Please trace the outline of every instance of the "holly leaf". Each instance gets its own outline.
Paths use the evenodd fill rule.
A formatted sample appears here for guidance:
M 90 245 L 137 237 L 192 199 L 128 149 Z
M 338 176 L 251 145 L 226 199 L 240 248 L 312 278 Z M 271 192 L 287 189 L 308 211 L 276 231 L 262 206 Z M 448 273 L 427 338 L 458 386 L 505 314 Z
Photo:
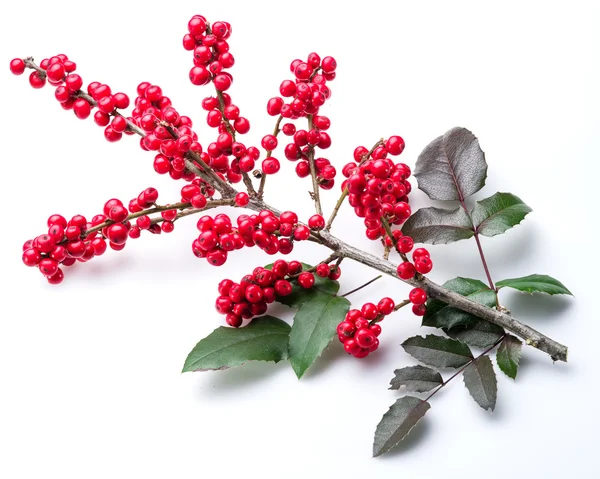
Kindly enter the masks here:
M 517 278 L 503 280 L 496 283 L 497 288 L 508 287 L 532 294 L 536 292 L 545 293 L 550 295 L 563 294 L 572 295 L 572 293 L 559 281 L 547 275 L 532 274 L 528 276 Z
M 432 200 L 462 200 L 478 191 L 484 186 L 487 173 L 487 166 L 484 153 L 481 149 L 477 139 L 468 129 L 457 127 L 450 130 L 427 145 L 418 158 L 414 175 L 417 179 L 419 188 L 427 194 Z
M 427 367 L 419 365 L 403 368 L 394 370 L 395 375 L 390 382 L 391 385 L 389 389 L 394 389 L 396 390 L 405 385 L 407 391 L 420 392 L 426 392 L 442 384 L 443 380 L 439 372 Z
M 297 281 L 292 281 L 292 291 L 290 295 L 284 296 L 277 296 L 277 302 L 296 309 L 306 302 L 312 300 L 321 293 L 332 295 L 336 295 L 340 288 L 339 282 L 328 278 L 323 278 L 315 274 L 315 284 L 310 288 L 306 289 L 299 285 Z M 303 271 L 312 268 L 312 266 L 303 262 Z M 272 263 L 265 266 L 265 269 L 272 269 L 273 264 Z
M 428 365 L 440 368 L 457 368 L 466 364 L 473 358 L 471 351 L 467 345 L 459 341 L 435 335 L 427 335 L 426 337 L 416 336 L 407 339 L 401 344 L 405 351 L 416 359 Z
M 467 327 L 459 326 L 445 331 L 447 335 L 455 339 L 462 341 L 470 346 L 484 349 L 491 346 L 502 337 L 505 333 L 503 328 L 495 324 L 483 320 L 479 320 Z
M 514 195 L 509 193 L 502 193 L 498 192 L 492 196 L 483 200 L 477 202 L 471 213 L 472 219 L 478 233 L 490 237 L 503 233 L 514 226 L 519 224 L 532 209 L 524 203 L 521 199 Z
M 520 340 L 511 335 L 506 335 L 500 345 L 496 354 L 496 360 L 499 367 L 507 376 L 513 379 L 516 379 L 521 354 L 522 344 Z
M 430 408 L 429 403 L 413 396 L 405 396 L 396 401 L 383 416 L 375 431 L 373 447 L 373 458 L 382 454 L 388 451 L 400 442 L 411 430 Z
M 252 360 L 278 362 L 288 358 L 288 350 L 287 346 L 290 330 L 290 326 L 280 319 L 270 316 L 264 316 L 254 319 L 247 327 L 235 328 L 221 326 L 199 342 L 189 354 L 185 362 L 182 372 L 216 370 L 226 369 L 230 367 L 237 366 Z
M 427 303 L 427 311 L 423 318 L 422 325 L 425 326 L 448 329 L 460 326 L 466 326 L 474 324 L 480 320 L 475 316 L 459 309 L 452 307 L 441 301 L 436 299 L 430 299 Z M 496 302 L 496 297 L 494 292 L 485 284 L 478 280 L 469 278 L 457 277 L 444 283 L 443 286 L 472 300 L 489 307 L 495 306 Z
M 440 243 L 445 244 L 469 238 L 474 235 L 474 231 L 473 226 L 469 217 L 461 207 L 454 210 L 449 210 L 432 207 L 418 209 L 405 223 L 402 228 L 402 233 L 413 238 L 416 243 L 438 244 Z
M 481 356 L 475 360 L 467 367 L 463 373 L 463 380 L 470 394 L 480 407 L 484 409 L 493 411 L 495 407 L 497 395 L 497 382 L 495 373 L 490 358 L 487 356 Z
M 288 350 L 290 362 L 298 378 L 301 378 L 306 371 L 321 354 L 335 335 L 337 326 L 343 320 L 350 307 L 350 302 L 345 298 L 331 295 L 320 292 L 316 296 L 302 304 L 295 315 L 289 338 Z

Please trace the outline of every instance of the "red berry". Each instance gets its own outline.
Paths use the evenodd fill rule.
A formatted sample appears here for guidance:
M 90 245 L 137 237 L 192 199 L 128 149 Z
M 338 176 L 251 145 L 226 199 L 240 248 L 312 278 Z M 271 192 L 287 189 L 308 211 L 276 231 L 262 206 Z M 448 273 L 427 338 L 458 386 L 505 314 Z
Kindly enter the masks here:
M 416 273 L 416 270 L 413 264 L 409 262 L 403 262 L 398 265 L 397 269 L 397 273 L 400 278 L 404 280 L 413 279 Z
M 18 75 L 20 75 L 24 73 L 25 67 L 25 63 L 22 59 L 16 58 L 17 59 L 13 59 L 10 63 L 10 70 L 13 74 Z
M 341 275 L 341 269 L 339 266 L 335 266 L 333 267 L 332 267 L 329 275 L 328 278 L 332 280 L 338 280 Z
M 259 286 L 254 284 L 250 284 L 246 289 L 245 293 L 245 297 L 248 302 L 253 303 L 257 303 L 263 299 L 263 289 Z
M 415 260 L 418 258 L 423 256 L 430 257 L 430 255 L 427 249 L 423 248 L 418 248 L 414 250 L 412 254 L 413 260 Z
M 294 238 L 299 241 L 307 240 L 310 236 L 310 229 L 307 227 L 303 225 L 299 225 L 295 228 L 294 233 Z
M 376 318 L 379 313 L 379 311 L 376 305 L 372 303 L 366 303 L 362 306 L 361 311 L 361 313 L 364 318 L 368 320 L 372 320 Z
M 327 278 L 328 277 L 330 272 L 330 268 L 328 264 L 322 263 L 316 267 L 316 271 L 317 275 L 323 278 Z
M 262 161 L 262 169 L 263 173 L 269 175 L 277 173 L 280 169 L 280 164 L 279 160 L 273 157 L 270 157 Z
M 431 260 L 428 256 L 419 256 L 415 261 L 415 267 L 416 271 L 422 274 L 426 274 L 430 272 L 433 266 L 433 264 Z
M 314 214 L 316 215 L 311 216 L 308 221 L 308 225 L 311 229 L 316 230 L 322 230 L 325 226 L 325 222 L 324 217 L 318 214 Z
M 352 322 L 348 321 L 342 321 L 337 327 L 337 332 L 340 338 L 342 337 L 347 338 L 351 337 L 354 335 L 355 329 L 356 331 L 355 326 Z
M 359 346 L 366 349 L 371 347 L 376 341 L 376 337 L 374 333 L 369 329 L 359 329 L 354 336 L 354 338 Z
M 315 279 L 314 275 L 312 273 L 308 272 L 302 272 L 298 277 L 298 282 L 302 287 L 307 289 L 312 287 L 314 285 Z
M 91 108 L 90 104 L 86 100 L 82 98 L 78 98 L 73 105 L 73 110 L 78 119 L 84 119 L 88 118 L 91 112 Z
M 64 279 L 64 275 L 63 271 L 59 268 L 57 268 L 57 270 L 55 274 L 47 278 L 48 283 L 55 285 L 60 284 Z
M 355 339 L 351 338 L 349 340 L 348 338 L 344 344 L 344 348 L 346 352 L 353 355 L 361 350 L 361 348 L 357 343 Z
M 124 224 L 116 223 L 110 226 L 109 225 L 107 232 L 107 236 L 111 243 L 118 245 L 124 245 L 128 237 L 128 231 Z
M 421 305 L 426 303 L 427 299 L 427 295 L 425 291 L 421 288 L 415 288 L 411 290 L 409 294 L 409 298 L 410 302 L 416 305 Z
M 424 316 L 427 310 L 426 305 L 424 304 L 419 305 L 415 304 L 412 306 L 412 310 L 415 315 L 420 316 Z
M 414 242 L 412 238 L 408 236 L 403 236 L 398 240 L 397 245 L 397 249 L 402 253 L 409 253 L 412 249 L 414 245 Z
M 376 323 L 369 326 L 369 330 L 377 337 L 380 335 L 382 330 L 381 325 L 380 325 Z
M 237 314 L 232 313 L 228 313 L 226 316 L 226 321 L 228 325 L 233 327 L 236 328 L 240 327 L 242 325 L 243 321 L 242 317 L 237 315 Z
M 387 297 L 383 297 L 379 302 L 377 306 L 378 312 L 384 315 L 388 315 L 392 313 L 394 309 L 395 305 L 394 301 L 391 298 Z
M 280 279 L 275 282 L 275 283 L 274 287 L 275 291 L 278 296 L 286 296 L 292 293 L 292 286 L 290 282 L 286 280 Z
M 34 248 L 30 248 L 23 251 L 22 260 L 25 265 L 29 267 L 37 266 L 42 259 L 41 253 Z
M 399 136 L 391 136 L 385 143 L 385 148 L 390 154 L 395 156 L 401 154 L 405 147 L 405 143 L 403 139 Z

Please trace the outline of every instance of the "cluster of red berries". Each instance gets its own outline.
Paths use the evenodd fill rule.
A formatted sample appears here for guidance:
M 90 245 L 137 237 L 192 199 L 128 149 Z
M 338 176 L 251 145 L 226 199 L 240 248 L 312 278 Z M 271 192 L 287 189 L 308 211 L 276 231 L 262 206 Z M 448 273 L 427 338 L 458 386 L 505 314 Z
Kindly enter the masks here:
M 295 212 L 288 211 L 284 212 L 278 217 L 268 210 L 262 210 L 258 214 L 248 215 L 240 215 L 237 219 L 235 229 L 229 216 L 225 214 L 218 214 L 214 218 L 208 215 L 201 217 L 196 224 L 200 234 L 192 243 L 192 251 L 198 258 L 206 258 L 209 263 L 215 266 L 222 266 L 227 260 L 228 252 L 242 248 L 246 246 L 251 247 L 255 245 L 270 255 L 280 253 L 286 255 L 292 252 L 294 245 L 294 241 L 304 241 L 310 237 L 311 229 L 318 230 L 322 229 L 325 224 L 323 217 L 319 215 L 313 215 L 309 220 L 309 227 L 298 223 L 298 217 Z M 236 203 L 241 197 L 247 205 L 249 195 L 245 193 L 239 193 L 236 197 Z
M 358 358 L 364 358 L 370 353 L 378 349 L 379 345 L 379 341 L 378 337 L 381 333 L 382 329 L 378 323 L 395 310 L 395 302 L 390 297 L 383 297 L 376 306 L 374 303 L 365 303 L 361 309 L 351 309 L 346 315 L 344 321 L 340 322 L 337 328 L 338 338 L 343 345 L 346 352 Z
M 385 230 L 382 225 L 381 218 L 385 218 L 390 224 L 400 225 L 411 215 L 411 209 L 408 203 L 408 195 L 411 190 L 411 186 L 407 179 L 411 173 L 410 167 L 403 163 L 395 164 L 388 155 L 396 156 L 402 153 L 405 144 L 403 139 L 398 136 L 392 136 L 382 145 L 376 147 L 369 156 L 369 151 L 363 146 L 357 147 L 354 152 L 354 161 L 345 165 L 342 170 L 343 175 L 347 178 L 342 185 L 342 190 L 348 189 L 348 202 L 353 207 L 357 216 L 364 219 L 367 237 L 372 240 L 378 239 L 385 235 Z
M 273 302 L 279 297 L 287 296 L 292 293 L 292 281 L 297 281 L 300 286 L 308 289 L 314 285 L 315 277 L 311 272 L 306 271 L 302 272 L 303 266 L 298 260 L 289 262 L 280 259 L 274 262 L 271 270 L 261 267 L 255 268 L 252 274 L 244 276 L 238 284 L 229 279 L 222 280 L 217 287 L 220 295 L 216 300 L 215 307 L 220 314 L 226 315 L 226 321 L 228 325 L 237 328 L 241 326 L 244 319 L 248 319 L 265 314 L 267 310 L 267 305 Z
M 433 264 L 427 249 L 423 248 L 418 248 L 413 251 L 412 257 L 414 262 L 404 261 L 397 266 L 397 273 L 400 278 L 404 280 L 412 279 L 417 273 L 426 274 L 432 270 Z M 397 248 L 404 253 L 408 253 L 411 251 L 414 244 L 413 240 L 408 236 L 404 236 L 398 231 L 394 231 L 394 236 L 397 242 Z
M 409 294 L 409 299 L 412 304 L 412 310 L 415 315 L 420 316 L 426 315 L 427 307 L 426 309 L 427 296 L 426 291 L 418 287 L 411 290 Z
M 108 247 L 118 251 L 123 249 L 128 238 L 139 238 L 142 230 L 147 230 L 152 233 L 169 232 L 173 230 L 173 221 L 177 214 L 177 210 L 162 211 L 161 223 L 151 220 L 148 215 L 138 216 L 134 225 L 129 221 L 130 213 L 142 212 L 154 206 L 158 198 L 158 191 L 153 188 L 147 188 L 129 202 L 129 208 L 125 207 L 121 200 L 114 198 L 107 201 L 103 208 L 103 213 L 96 215 L 89 222 L 83 215 L 75 215 L 68 221 L 62 216 L 56 213 L 47 220 L 48 232 L 24 243 L 22 259 L 24 264 L 31 267 L 36 266 L 51 284 L 59 284 L 65 278 L 60 266 L 72 266 L 76 261 L 85 262 L 104 253 Z M 95 231 L 89 231 L 106 223 L 106 225 Z
M 305 177 L 310 174 L 309 155 L 314 156 L 315 148 L 326 149 L 331 146 L 331 139 L 327 131 L 331 124 L 329 118 L 318 114 L 320 108 L 331 96 L 331 91 L 326 82 L 335 79 L 336 60 L 330 56 L 322 58 L 315 52 L 309 54 L 306 61 L 295 59 L 289 67 L 295 78 L 291 80 L 284 80 L 279 87 L 281 96 L 272 98 L 267 102 L 267 111 L 269 115 L 274 116 L 280 115 L 284 118 L 292 120 L 308 116 L 310 127 L 309 131 L 302 129 L 297 130 L 293 123 L 285 123 L 281 129 L 285 135 L 293 137 L 293 142 L 287 144 L 284 149 L 285 157 L 291 161 L 299 161 L 296 166 L 296 172 L 299 177 Z M 315 167 L 319 186 L 324 189 L 331 189 L 334 185 L 336 171 L 327 158 L 315 158 Z M 277 139 L 272 135 L 267 135 L 263 138 L 262 145 L 267 151 L 272 151 L 277 145 Z M 284 98 L 290 99 L 287 104 Z
M 29 77 L 30 85 L 34 88 L 41 88 L 45 85 L 46 81 L 56 88 L 55 96 L 65 110 L 72 110 L 79 119 L 87 119 L 92 112 L 93 107 L 97 107 L 93 120 L 101 127 L 105 127 L 104 134 L 106 139 L 111 142 L 118 141 L 124 133 L 133 134 L 128 128 L 128 120 L 116 110 L 128 108 L 130 101 L 129 97 L 124 93 L 113 93 L 108 85 L 97 82 L 90 83 L 87 87 L 87 95 L 82 91 L 83 81 L 80 75 L 75 73 L 76 64 L 63 53 L 40 61 L 40 68 L 44 71 L 33 70 Z M 11 72 L 17 75 L 24 73 L 26 65 L 23 59 L 13 59 L 10 64 Z
M 206 150 L 211 160 L 206 162 L 215 170 L 226 174 L 230 182 L 235 183 L 242 179 L 242 174 L 253 171 L 260 155 L 258 148 L 251 146 L 247 147 L 243 143 L 236 141 L 235 134 L 246 134 L 250 129 L 250 121 L 240 114 L 240 108 L 232 103 L 231 96 L 226 93 L 233 81 L 232 75 L 227 70 L 235 64 L 234 56 L 230 52 L 227 40 L 231 34 L 231 24 L 219 21 L 209 25 L 205 17 L 196 14 L 188 23 L 188 31 L 183 38 L 183 45 L 186 50 L 193 51 L 193 66 L 189 74 L 190 81 L 195 85 L 206 85 L 212 82 L 217 92 L 217 96 L 208 96 L 203 99 L 202 106 L 207 113 L 206 122 L 210 127 L 218 129 L 219 135 L 216 141 L 211 143 Z M 279 172 L 280 164 L 276 158 L 268 157 L 262 161 L 262 169 L 264 174 L 273 174 Z

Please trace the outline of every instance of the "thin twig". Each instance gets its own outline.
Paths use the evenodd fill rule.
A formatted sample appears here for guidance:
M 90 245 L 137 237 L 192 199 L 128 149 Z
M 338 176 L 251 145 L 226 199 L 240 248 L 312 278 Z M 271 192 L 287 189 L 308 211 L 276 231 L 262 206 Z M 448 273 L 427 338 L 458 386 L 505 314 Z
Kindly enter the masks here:
M 313 190 L 311 195 L 315 203 L 315 209 L 317 214 L 323 215 L 320 198 L 320 189 L 318 181 L 314 157 L 314 146 L 309 146 L 308 155 L 308 159 L 313 187 Z M 308 115 L 308 127 L 309 131 L 313 129 L 313 115 Z
M 263 198 L 264 190 L 267 176 L 263 171 L 262 174 L 257 194 L 258 198 Z M 277 120 L 273 132 L 273 136 L 277 137 L 280 131 L 280 124 L 284 116 L 280 115 Z M 266 154 L 266 158 L 272 157 L 272 150 L 268 150 Z
M 383 277 L 382 275 L 378 275 L 378 276 L 372 279 L 360 286 L 340 296 L 342 297 L 346 297 L 366 287 Z

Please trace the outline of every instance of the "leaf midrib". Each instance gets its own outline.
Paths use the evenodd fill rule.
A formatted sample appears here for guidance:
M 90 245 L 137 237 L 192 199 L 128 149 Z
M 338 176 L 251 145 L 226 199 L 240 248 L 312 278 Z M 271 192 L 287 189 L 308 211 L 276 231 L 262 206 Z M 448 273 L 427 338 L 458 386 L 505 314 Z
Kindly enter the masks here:
M 528 210 L 527 213 L 531 212 L 531 208 L 526 205 L 523 203 L 520 204 L 512 205 L 502 209 L 484 219 L 478 226 L 474 227 L 474 232 L 479 233 L 480 228 L 487 222 L 491 219 L 495 217 L 497 215 L 503 212 L 512 208 L 524 207 Z
M 311 331 L 309 336 L 309 340 L 307 341 L 302 349 L 298 351 L 299 355 L 304 356 L 307 348 L 312 342 L 313 337 L 322 317 L 324 313 L 327 309 L 330 303 L 339 296 L 333 296 L 324 304 L 322 312 L 319 315 L 315 323 L 315 327 Z
M 222 351 L 232 346 L 238 346 L 244 343 L 258 339 L 262 339 L 266 337 L 271 336 L 278 335 L 287 336 L 287 334 L 283 332 L 269 332 L 259 336 L 255 336 L 251 338 L 247 338 L 234 343 L 229 344 L 221 349 L 216 349 L 211 351 L 207 353 L 203 356 L 198 357 L 192 364 L 194 364 L 199 361 L 205 359 L 211 355 Z

